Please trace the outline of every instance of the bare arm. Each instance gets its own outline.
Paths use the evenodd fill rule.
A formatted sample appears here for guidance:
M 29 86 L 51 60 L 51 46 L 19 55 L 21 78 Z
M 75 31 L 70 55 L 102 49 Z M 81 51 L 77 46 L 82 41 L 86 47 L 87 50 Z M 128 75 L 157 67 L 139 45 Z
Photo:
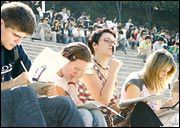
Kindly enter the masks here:
M 141 92 L 139 88 L 135 85 L 133 84 L 129 84 L 128 86 L 127 84 L 127 89 L 126 94 L 127 94 L 125 98 L 126 99 L 130 99 L 139 97 Z
M 121 62 L 117 60 L 113 60 L 111 65 L 109 69 L 108 76 L 105 84 L 104 87 L 103 87 L 99 78 L 96 73 L 96 70 L 95 72 L 94 70 L 92 75 L 85 75 L 82 80 L 82 81 L 85 85 L 90 94 L 91 94 L 92 98 L 93 98 L 98 101 L 104 104 L 108 105 L 113 96 L 113 95 L 115 88 L 115 84 L 117 76 L 117 74 L 121 66 L 123 65 L 122 62 Z
M 16 78 L 6 82 L 2 82 L 1 85 L 1 91 L 13 88 L 14 87 L 22 85 L 29 84 L 28 77 L 28 73 L 26 72 L 24 72 L 17 77 Z

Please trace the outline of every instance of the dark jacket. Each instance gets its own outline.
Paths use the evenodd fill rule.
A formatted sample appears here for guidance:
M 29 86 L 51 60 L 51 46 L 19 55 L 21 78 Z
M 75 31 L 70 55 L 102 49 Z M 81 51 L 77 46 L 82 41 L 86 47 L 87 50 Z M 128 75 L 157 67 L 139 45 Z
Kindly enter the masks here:
M 31 65 L 31 61 L 25 52 L 22 46 L 21 45 L 17 45 L 16 47 L 11 50 L 9 50 L 5 49 L 2 45 L 1 48 L 1 82 L 7 81 L 11 80 L 11 79 L 16 77 L 21 74 L 21 73 L 25 71 L 24 70 L 20 62 L 20 61 L 24 61 L 23 62 L 27 70 L 29 71 Z

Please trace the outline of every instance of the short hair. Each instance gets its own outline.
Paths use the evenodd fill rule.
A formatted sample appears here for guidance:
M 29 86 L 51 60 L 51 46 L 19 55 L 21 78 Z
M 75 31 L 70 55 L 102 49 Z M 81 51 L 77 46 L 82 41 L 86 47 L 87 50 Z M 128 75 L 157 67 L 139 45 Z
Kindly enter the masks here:
M 142 78 L 149 89 L 154 91 L 159 92 L 165 89 L 170 82 L 174 76 L 177 69 L 176 66 L 176 64 L 171 53 L 164 49 L 159 49 L 152 53 L 148 58 L 142 70 Z M 161 81 L 159 78 L 159 74 L 160 70 L 170 65 L 172 66 L 172 67 L 170 71 L 169 71 L 167 75 L 167 79 L 165 81 Z
M 78 28 L 84 28 L 84 26 L 80 23 L 75 26 Z
M 175 42 L 175 45 L 179 46 L 179 40 Z
M 87 62 L 91 62 L 91 53 L 89 48 L 84 43 L 80 42 L 74 42 L 70 43 L 63 48 L 61 52 L 62 53 L 62 57 L 63 56 L 69 60 L 72 61 L 79 59 Z
M 150 35 L 146 35 L 145 37 L 145 41 L 146 39 L 150 39 L 151 41 L 151 36 Z
M 92 45 L 93 45 L 93 43 L 94 41 L 97 45 L 99 41 L 99 40 L 103 33 L 108 33 L 112 34 L 116 39 L 116 34 L 115 33 L 112 29 L 106 28 L 101 28 L 103 29 L 98 29 L 91 34 L 88 40 L 88 45 L 93 55 L 94 55 L 94 49 Z
M 89 31 L 93 31 L 94 29 L 94 28 L 91 24 L 88 28 Z
M 165 37 L 159 36 L 160 37 L 156 40 L 166 42 L 164 38 Z
M 1 18 L 4 20 L 5 26 L 7 29 L 8 27 L 14 29 L 19 32 L 23 32 L 29 35 L 33 34 L 33 33 L 35 29 L 36 21 L 35 16 L 31 8 L 27 5 L 23 3 L 19 2 L 11 2 L 9 3 L 3 4 L 1 8 Z
M 124 34 L 122 30 L 121 30 L 117 33 L 121 34 Z
M 71 21 L 75 22 L 75 20 L 72 16 L 71 18 L 70 16 L 69 21 Z
M 48 17 L 44 17 L 43 20 L 44 22 L 44 20 L 49 21 L 49 18 Z
M 140 36 L 146 35 L 146 30 L 142 30 L 140 34 Z

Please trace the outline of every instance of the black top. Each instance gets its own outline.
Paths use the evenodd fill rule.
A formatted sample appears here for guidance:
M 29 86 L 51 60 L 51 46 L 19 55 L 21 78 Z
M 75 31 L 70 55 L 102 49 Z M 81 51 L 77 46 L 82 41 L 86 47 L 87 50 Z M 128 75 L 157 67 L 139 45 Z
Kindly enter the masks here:
M 2 45 L 1 48 L 1 82 L 7 81 L 11 80 L 11 79 L 16 77 L 21 74 L 21 73 L 25 71 L 24 70 L 20 62 L 21 61 L 23 62 L 27 70 L 29 70 L 31 65 L 31 62 L 29 58 L 25 52 L 22 46 L 21 45 L 17 45 L 16 47 L 11 50 L 9 50 L 5 49 Z
M 125 88 L 125 92 L 127 90 L 127 86 L 130 84 L 134 84 L 135 85 L 142 91 L 144 84 L 143 80 L 140 78 L 140 76 L 139 72 L 134 72 L 130 74 L 126 80 L 124 84 Z

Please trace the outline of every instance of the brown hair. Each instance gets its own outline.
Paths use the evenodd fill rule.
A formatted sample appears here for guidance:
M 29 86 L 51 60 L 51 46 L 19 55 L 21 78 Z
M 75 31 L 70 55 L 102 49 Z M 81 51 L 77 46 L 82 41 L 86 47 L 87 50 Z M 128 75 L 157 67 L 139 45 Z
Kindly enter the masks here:
M 8 27 L 9 27 L 20 32 L 23 32 L 30 35 L 33 34 L 35 27 L 36 22 L 34 13 L 33 12 L 31 8 L 27 5 L 23 3 L 19 2 L 10 2 L 12 3 L 7 3 L 2 5 L 1 10 L 1 17 L 4 21 L 6 29 Z
M 80 42 L 74 42 L 72 43 L 71 43 L 65 46 L 62 50 L 62 56 L 63 56 L 68 59 L 68 60 L 73 61 L 77 59 L 79 59 L 87 62 L 91 62 L 91 53 L 89 48 L 84 44 Z
M 94 41 L 97 45 L 98 43 L 98 42 L 103 33 L 108 33 L 112 34 L 116 39 L 116 34 L 115 33 L 112 29 L 104 28 L 102 29 L 98 29 L 94 32 L 92 33 L 88 40 L 88 45 L 93 55 L 94 55 L 94 49 L 92 45 L 93 45 L 93 43 Z

